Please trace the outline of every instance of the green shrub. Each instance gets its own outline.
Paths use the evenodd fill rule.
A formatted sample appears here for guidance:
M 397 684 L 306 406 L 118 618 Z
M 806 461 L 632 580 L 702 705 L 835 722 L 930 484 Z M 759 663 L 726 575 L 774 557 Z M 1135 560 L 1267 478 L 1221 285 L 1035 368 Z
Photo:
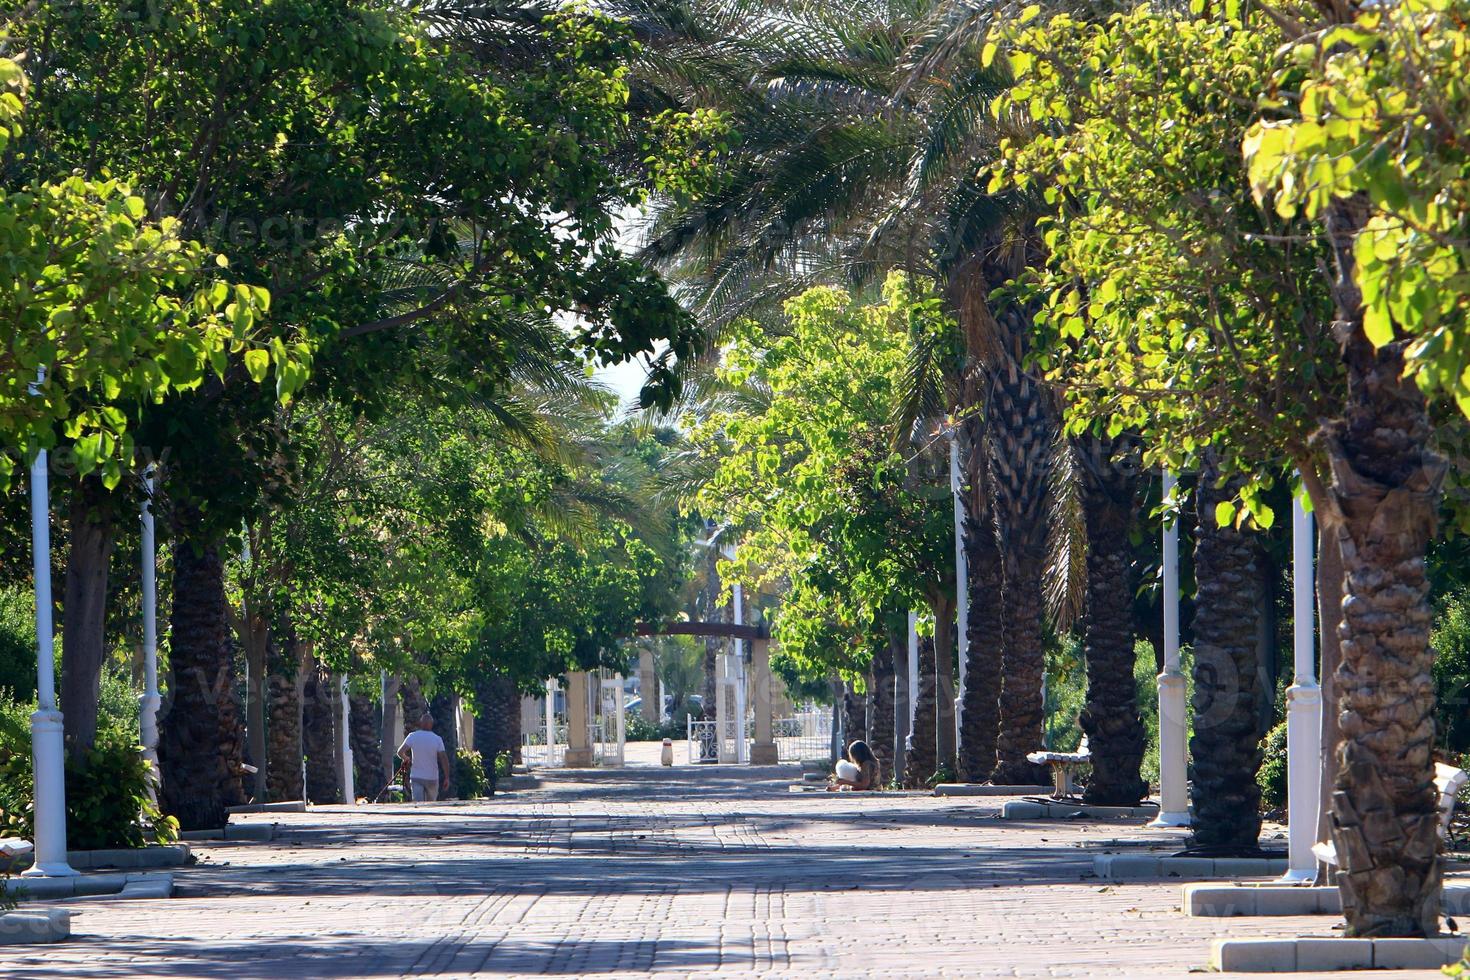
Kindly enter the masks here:
M 19 587 L 0 588 L 0 691 L 8 692 L 9 697 L 23 704 L 35 696 L 36 674 L 36 646 L 34 594 L 31 589 Z
M 511 750 L 507 749 L 499 753 L 496 758 L 495 765 L 495 773 L 496 779 L 507 779 L 513 774 L 514 756 Z
M 1264 755 L 1263 763 L 1257 773 L 1257 781 L 1262 793 L 1262 805 L 1268 809 L 1279 809 L 1287 805 L 1288 768 L 1287 749 L 1287 724 L 1282 721 L 1269 730 L 1261 744 Z
M 119 738 L 115 732 L 100 732 L 95 745 L 80 756 L 68 756 L 66 776 L 68 823 L 68 846 L 80 850 L 143 846 L 174 842 L 178 837 L 178 825 L 172 816 L 163 816 L 148 794 L 150 772 L 135 738 Z
M 455 780 L 458 794 L 461 799 L 476 799 L 488 796 L 491 790 L 490 782 L 484 767 L 481 754 L 476 750 L 460 747 L 456 754 Z
M 648 722 L 639 711 L 627 717 L 625 730 L 626 740 L 630 742 L 638 742 L 657 741 L 663 738 L 661 727 Z
M 172 817 L 163 816 L 147 793 L 150 773 L 134 734 L 111 724 L 100 729 L 94 746 L 80 755 L 68 755 L 65 774 L 69 847 L 80 850 L 142 846 L 178 840 L 178 825 Z M 33 839 L 33 779 L 28 717 L 34 706 L 0 700 L 0 836 Z

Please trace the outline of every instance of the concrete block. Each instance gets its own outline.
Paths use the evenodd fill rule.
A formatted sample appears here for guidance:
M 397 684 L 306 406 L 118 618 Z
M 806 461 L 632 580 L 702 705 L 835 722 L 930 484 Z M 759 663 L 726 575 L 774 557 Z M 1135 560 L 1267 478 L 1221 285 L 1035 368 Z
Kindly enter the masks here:
M 1183 886 L 1182 909 L 1185 915 L 1195 917 L 1217 917 L 1252 916 L 1257 914 L 1257 889 L 1225 885 L 1203 884 L 1191 884 Z
M 1021 800 L 1004 802 L 1000 815 L 1002 819 L 1021 820 L 1042 818 L 1046 813 L 1048 808 L 1042 804 Z
M 1444 913 L 1452 915 L 1465 915 L 1470 914 L 1470 884 L 1454 883 L 1448 883 L 1443 886 L 1442 903 Z
M 1433 970 L 1458 961 L 1463 955 L 1467 940 L 1463 937 L 1441 937 L 1434 939 L 1371 939 L 1373 950 L 1373 967 L 1379 969 L 1414 969 Z
M 248 804 L 226 808 L 227 814 L 246 814 L 275 812 L 306 813 L 306 801 L 282 801 L 276 802 Z
M 144 868 L 180 866 L 186 864 L 191 852 L 186 844 L 156 845 L 138 848 L 112 849 L 68 852 L 68 859 L 73 868 L 80 870 L 94 868 Z
M 21 899 L 50 899 L 71 897 L 75 894 L 73 886 L 78 877 L 19 877 L 10 879 L 4 882 L 6 893 Z
M 1343 910 L 1341 892 L 1337 887 L 1321 886 L 1312 889 L 1316 894 L 1318 902 L 1318 914 L 1341 915 Z
M 172 897 L 174 886 L 173 874 L 155 873 L 152 874 L 128 875 L 126 883 L 116 897 L 122 899 L 163 899 Z
M 1037 785 L 999 786 L 988 784 L 958 783 L 937 784 L 932 794 L 937 797 L 974 797 L 997 796 L 1049 796 L 1053 791 L 1054 787 Z
M 1242 878 L 1249 877 L 1265 877 L 1272 874 L 1268 860 L 1263 858 L 1216 858 L 1215 863 L 1215 874 L 1220 877 Z
M 127 883 L 128 875 L 117 872 L 84 875 L 71 879 L 74 883 L 74 895 L 81 896 L 89 896 L 115 894 L 121 891 Z
M 1313 915 L 1319 912 L 1321 898 L 1315 888 L 1288 886 L 1266 886 L 1249 889 L 1257 893 L 1256 915 L 1282 916 Z
M 1300 938 L 1296 940 L 1296 970 L 1302 972 L 1321 972 L 1372 968 L 1374 964 L 1374 941 L 1370 939 L 1340 938 Z
M 245 841 L 268 842 L 274 839 L 275 825 L 266 823 L 245 823 L 247 824 L 229 825 L 224 830 L 223 839 L 231 841 Z
M 1156 855 L 1144 854 L 1108 854 L 1096 856 L 1094 860 L 1094 871 L 1099 877 L 1113 879 L 1138 878 L 1151 878 L 1160 876 L 1159 867 L 1160 858 Z
M 1158 859 L 1159 869 L 1158 875 L 1162 877 L 1201 878 L 1206 879 L 1217 876 L 1214 859 L 1204 858 L 1167 856 Z
M 57 942 L 70 937 L 70 912 L 62 909 L 30 910 L 0 914 L 0 945 L 16 945 Z
M 1297 968 L 1295 940 L 1261 939 L 1225 939 L 1212 942 L 1209 967 L 1219 972 L 1294 972 Z

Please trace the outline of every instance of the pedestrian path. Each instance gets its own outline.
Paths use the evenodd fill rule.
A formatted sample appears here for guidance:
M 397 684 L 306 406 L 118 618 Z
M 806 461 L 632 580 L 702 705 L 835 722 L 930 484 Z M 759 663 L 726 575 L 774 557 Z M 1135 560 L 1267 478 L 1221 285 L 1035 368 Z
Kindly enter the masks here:
M 363 977 L 493 975 L 709 975 L 1079 977 L 1185 977 L 1205 963 L 1211 939 L 1228 935 L 1326 934 L 1332 919 L 1225 920 L 1183 917 L 1178 883 L 1106 883 L 1092 877 L 1092 856 L 1101 843 L 1135 848 L 1178 839 L 1177 834 L 1117 824 L 1000 821 L 1002 798 L 954 799 L 902 794 L 790 794 L 793 769 L 651 768 L 548 773 L 541 788 L 479 803 L 315 808 L 307 813 L 251 817 L 280 824 L 274 842 L 198 844 L 201 862 L 178 873 L 175 899 L 67 902 L 77 912 L 70 944 L 0 950 L 0 975 L 19 977 Z

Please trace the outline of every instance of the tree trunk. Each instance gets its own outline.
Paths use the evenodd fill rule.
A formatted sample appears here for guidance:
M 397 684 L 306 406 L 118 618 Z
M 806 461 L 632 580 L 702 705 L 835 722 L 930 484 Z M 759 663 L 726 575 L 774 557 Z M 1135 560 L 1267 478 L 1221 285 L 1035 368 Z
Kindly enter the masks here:
M 1137 506 L 1138 465 L 1136 439 L 1079 438 L 1076 453 L 1082 480 L 1087 540 L 1087 587 L 1082 628 L 1088 690 L 1079 722 L 1088 739 L 1093 771 L 1083 799 L 1093 805 L 1135 806 L 1147 795 L 1148 787 L 1139 774 L 1148 736 L 1138 710 L 1134 665 L 1132 546 L 1128 535 Z
M 885 642 L 875 650 L 872 665 L 871 711 L 869 729 L 869 743 L 880 765 L 880 782 L 886 785 L 895 774 L 895 734 L 894 715 L 896 699 L 895 653 L 902 649 L 904 641 L 901 631 L 894 630 L 892 617 L 885 617 Z
M 1194 655 L 1194 733 L 1191 744 L 1194 774 L 1194 841 L 1199 846 L 1228 852 L 1256 850 L 1260 829 L 1260 790 L 1255 777 L 1262 760 L 1257 708 L 1259 659 L 1257 621 L 1261 604 L 1256 540 L 1232 527 L 1220 527 L 1215 520 L 1216 504 L 1233 498 L 1241 483 L 1233 478 L 1220 488 L 1218 471 L 1208 458 L 1197 485 L 1198 517 L 1195 562 L 1197 585 Z
M 867 713 L 867 698 L 865 694 L 857 692 L 854 684 L 848 682 L 844 684 L 843 696 L 845 737 L 848 743 L 858 740 L 867 741 L 868 736 Z
M 413 675 L 406 675 L 401 680 L 399 689 L 403 712 L 403 724 L 405 735 L 418 728 L 421 718 L 430 713 L 428 701 L 423 697 L 420 679 Z
M 906 745 L 904 783 L 907 788 L 923 788 L 936 771 L 939 761 L 937 754 L 937 700 L 934 646 L 933 638 L 920 636 L 918 643 L 918 687 L 912 732 Z
M 375 799 L 387 782 L 387 775 L 383 770 L 381 748 L 381 713 L 375 701 L 367 695 L 352 692 L 349 696 L 350 708 L 350 740 L 354 765 L 354 787 L 357 794 L 370 800 Z
M 1003 622 L 1001 562 L 993 516 L 986 501 L 977 518 L 971 517 L 965 521 L 969 604 L 965 684 L 957 760 L 961 780 L 977 783 L 986 781 L 995 769 L 999 716 L 999 695 L 1002 684 L 1002 648 Z
M 512 750 L 520 738 L 520 712 L 519 695 L 515 684 L 508 675 L 501 673 L 487 673 L 482 675 L 476 691 L 477 721 L 475 728 L 475 748 L 481 755 L 488 776 L 494 786 L 494 762 L 503 751 Z
M 338 721 L 340 702 L 332 676 L 315 664 L 308 664 L 303 689 L 303 748 L 305 756 L 305 777 L 306 799 L 314 804 L 331 804 L 341 802 L 340 772 L 337 762 Z
M 1362 300 L 1353 277 L 1353 242 L 1368 217 L 1367 202 L 1359 198 L 1334 203 L 1327 212 L 1326 231 L 1337 262 L 1333 291 L 1339 318 L 1334 326 L 1347 370 L 1347 395 L 1344 416 L 1327 427 L 1325 442 L 1341 524 L 1335 528 L 1344 570 L 1340 662 L 1336 675 L 1340 731 L 1332 814 L 1347 936 L 1418 936 L 1438 934 L 1442 869 L 1434 776 L 1435 698 L 1429 637 L 1432 620 L 1424 556 L 1435 533 L 1446 462 L 1431 450 L 1432 427 L 1423 396 L 1413 380 L 1404 376 L 1404 340 L 1375 349 L 1362 330 Z
M 1029 315 L 1012 305 L 1000 311 L 997 318 L 1008 348 L 997 356 L 989 372 L 991 401 L 988 417 L 992 487 L 1003 567 L 1003 673 L 995 783 L 1015 786 L 1046 781 L 1046 773 L 1025 757 L 1043 745 L 1044 706 L 1042 690 L 1044 676 L 1043 581 L 1047 535 L 1047 497 L 1053 427 L 1040 386 L 1026 373 L 1020 362 L 1031 324 Z
M 1332 806 L 1337 754 L 1340 738 L 1337 670 L 1341 663 L 1341 643 L 1343 568 L 1338 533 L 1330 528 L 1324 528 L 1318 520 L 1317 582 L 1320 656 L 1319 669 L 1322 704 L 1321 747 L 1322 773 L 1317 841 L 1332 840 Z M 1319 878 L 1322 882 L 1337 884 L 1337 866 L 1319 862 Z
M 304 687 L 313 662 L 309 646 L 298 642 L 288 624 L 271 643 L 269 676 L 267 772 L 266 793 L 270 801 L 305 800 L 303 725 Z
M 236 697 L 236 673 L 228 637 L 222 562 L 215 544 L 201 545 L 186 534 L 179 534 L 173 551 L 174 573 L 170 644 L 171 706 L 162 726 L 159 747 L 163 809 L 177 818 L 183 830 L 220 828 L 226 824 L 226 807 L 246 803 L 241 766 L 244 738 Z
M 434 695 L 429 702 L 429 709 L 434 721 L 434 730 L 441 738 L 445 745 L 445 751 L 449 761 L 449 784 L 441 794 L 441 799 L 458 799 L 457 775 L 455 771 L 458 751 L 458 697 L 451 692 L 442 692 Z
M 108 594 L 109 566 L 115 542 L 109 494 L 97 476 L 86 476 L 73 481 L 70 511 L 70 534 L 64 587 L 60 705 L 64 718 L 64 736 L 69 752 L 79 755 L 92 746 L 97 732 L 101 675 L 106 656 L 106 618 Z
M 263 800 L 268 791 L 269 751 L 267 744 L 267 725 L 269 680 L 267 676 L 271 648 L 274 642 L 272 632 L 260 606 L 247 599 L 242 605 L 242 616 L 239 622 L 240 639 L 244 647 L 246 666 L 246 711 L 247 759 L 259 769 L 252 779 L 248 779 L 254 798 Z
M 936 612 L 935 645 L 936 757 L 936 771 L 942 768 L 954 770 L 957 740 L 954 659 L 955 618 L 956 604 L 949 596 L 942 596 L 933 604 Z

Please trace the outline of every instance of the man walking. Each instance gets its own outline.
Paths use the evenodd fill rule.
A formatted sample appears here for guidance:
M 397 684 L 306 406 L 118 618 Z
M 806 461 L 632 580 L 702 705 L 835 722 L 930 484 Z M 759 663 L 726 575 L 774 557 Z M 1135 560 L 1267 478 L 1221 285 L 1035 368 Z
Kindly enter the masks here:
M 432 731 L 433 719 L 427 712 L 419 720 L 417 729 L 406 736 L 398 751 L 399 757 L 405 762 L 411 762 L 410 777 L 412 800 L 418 802 L 437 800 L 441 789 L 447 789 L 449 784 L 449 763 L 444 742 L 441 737 Z

